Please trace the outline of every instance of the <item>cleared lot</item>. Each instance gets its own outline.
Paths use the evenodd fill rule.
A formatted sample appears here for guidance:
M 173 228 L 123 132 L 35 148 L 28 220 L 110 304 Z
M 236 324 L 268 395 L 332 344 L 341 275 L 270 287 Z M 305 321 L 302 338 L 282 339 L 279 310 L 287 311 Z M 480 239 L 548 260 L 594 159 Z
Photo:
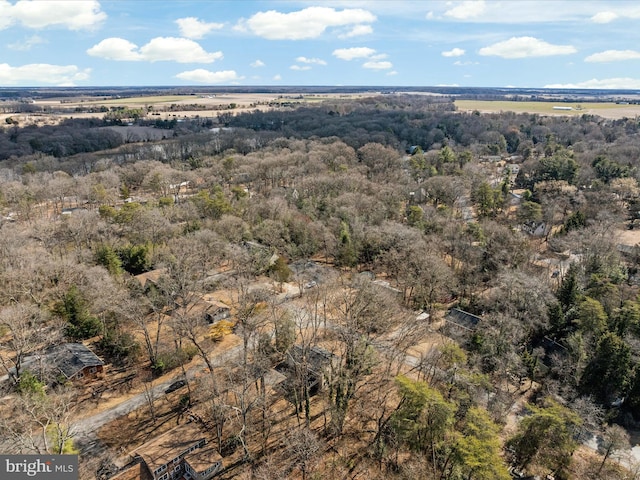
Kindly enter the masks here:
M 625 117 L 632 118 L 640 115 L 640 105 L 620 104 L 609 102 L 583 102 L 535 101 L 512 101 L 502 100 L 498 101 L 478 100 L 456 100 L 455 104 L 458 110 L 464 112 L 496 113 L 512 111 L 518 113 L 534 113 L 544 115 L 573 116 L 586 114 L 597 115 L 606 118 L 616 119 Z M 554 107 L 571 108 L 570 110 L 554 108 Z

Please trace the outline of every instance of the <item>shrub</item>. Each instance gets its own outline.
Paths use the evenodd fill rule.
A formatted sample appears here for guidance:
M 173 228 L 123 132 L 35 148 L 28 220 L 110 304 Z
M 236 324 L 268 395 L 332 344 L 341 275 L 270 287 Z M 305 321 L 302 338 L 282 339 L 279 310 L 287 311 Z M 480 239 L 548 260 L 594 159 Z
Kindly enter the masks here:
M 233 332 L 234 324 L 232 321 L 226 320 L 222 320 L 211 326 L 209 334 L 207 338 L 215 342 L 221 341 L 225 336 L 230 334 Z

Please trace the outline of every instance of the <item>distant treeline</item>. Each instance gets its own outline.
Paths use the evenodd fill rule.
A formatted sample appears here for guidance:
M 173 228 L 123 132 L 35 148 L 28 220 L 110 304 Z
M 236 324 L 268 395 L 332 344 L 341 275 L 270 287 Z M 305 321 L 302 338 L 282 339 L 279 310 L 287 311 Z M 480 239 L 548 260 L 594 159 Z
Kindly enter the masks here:
M 596 101 L 600 98 L 624 95 L 640 95 L 639 90 L 574 89 L 512 88 L 472 87 L 432 86 L 417 86 L 411 87 L 401 86 L 219 86 L 177 86 L 155 87 L 142 87 L 21 87 L 0 88 L 0 99 L 38 98 L 92 96 L 122 98 L 137 96 L 217 94 L 233 93 L 232 94 L 272 93 L 287 95 L 299 93 L 310 94 L 347 94 L 370 93 L 396 94 L 401 93 L 432 93 L 445 96 L 454 95 L 464 98 L 481 98 L 485 99 L 498 98 L 504 100 L 505 96 L 522 95 L 571 97 L 575 99 Z
M 102 126 L 102 120 L 68 120 L 59 125 L 38 127 L 34 126 L 6 128 L 0 135 L 0 160 L 29 155 L 38 152 L 58 158 L 71 156 L 79 153 L 94 152 L 116 147 L 124 143 L 122 136 L 116 132 L 95 127 Z
M 173 139 L 162 140 L 165 144 L 176 143 L 177 148 L 165 148 L 154 159 L 164 162 L 189 161 L 232 150 L 237 153 L 248 154 L 279 138 L 338 138 L 355 149 L 374 142 L 402 151 L 413 151 L 415 146 L 426 152 L 446 146 L 457 149 L 466 149 L 478 155 L 520 155 L 527 159 L 534 152 L 549 154 L 545 149 L 561 146 L 606 153 L 609 159 L 623 165 L 635 166 L 638 150 L 635 138 L 640 124 L 634 119 L 607 120 L 593 115 L 574 117 L 547 117 L 535 114 L 504 113 L 488 115 L 456 112 L 451 98 L 442 96 L 396 95 L 383 95 L 352 100 L 334 99 L 312 106 L 237 114 L 225 113 L 219 116 L 217 125 L 212 119 L 200 118 L 165 121 L 157 119 L 136 119 L 135 125 L 173 130 Z M 86 172 L 87 156 L 77 161 L 73 157 L 79 154 L 93 154 L 129 144 L 123 161 L 136 161 L 150 155 L 148 146 L 134 144 L 151 140 L 134 134 L 123 135 L 103 126 L 118 124 L 100 119 L 72 119 L 55 126 L 36 127 L 7 124 L 0 132 L 0 161 L 11 159 L 11 166 L 21 163 L 19 158 L 39 154 L 65 160 L 56 167 L 74 175 L 77 171 L 75 165 L 82 165 L 81 170 Z M 212 130 L 215 125 L 224 128 Z

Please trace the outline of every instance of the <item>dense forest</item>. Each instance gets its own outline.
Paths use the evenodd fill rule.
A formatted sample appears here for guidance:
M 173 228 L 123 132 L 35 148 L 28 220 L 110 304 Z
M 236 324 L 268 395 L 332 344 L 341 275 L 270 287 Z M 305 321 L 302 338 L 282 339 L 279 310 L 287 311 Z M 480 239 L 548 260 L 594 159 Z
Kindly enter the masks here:
M 83 455 L 85 446 L 73 428 L 75 413 L 83 406 L 77 388 L 45 370 L 25 366 L 27 357 L 64 341 L 86 341 L 111 366 L 137 372 L 140 383 L 185 368 L 189 361 L 203 361 L 211 375 L 195 380 L 180 405 L 198 412 L 211 424 L 222 456 L 236 459 L 220 478 L 350 478 L 509 479 L 511 474 L 551 475 L 555 478 L 638 479 L 639 463 L 619 453 L 630 450 L 629 435 L 640 426 L 640 315 L 638 241 L 627 241 L 640 219 L 640 122 L 636 119 L 609 120 L 590 115 L 570 117 L 507 113 L 459 113 L 448 96 L 387 95 L 357 100 L 329 100 L 315 105 L 198 119 L 168 125 L 137 118 L 136 127 L 171 131 L 165 139 L 119 132 L 106 114 L 104 121 L 69 120 L 55 126 L 23 127 L 8 122 L 0 132 L 0 355 L 5 371 L 6 408 L 0 413 L 6 451 L 80 452 L 84 478 L 109 478 L 118 449 L 103 447 L 98 455 Z M 196 307 L 205 293 L 224 291 L 232 304 L 233 322 L 207 325 Z M 270 398 L 264 383 L 268 371 L 293 357 L 295 370 Z M 237 336 L 242 354 L 222 366 L 214 360 L 222 338 Z M 274 419 L 274 404 L 287 398 L 286 413 L 296 419 L 285 440 Z M 313 351 L 327 353 L 321 389 L 311 388 Z M 451 322 L 451 309 L 475 319 L 471 329 Z M 149 271 L 159 275 L 149 287 L 135 278 Z M 281 297 L 287 286 L 297 286 L 297 298 Z M 594 434 L 600 441 L 596 451 L 583 446 Z

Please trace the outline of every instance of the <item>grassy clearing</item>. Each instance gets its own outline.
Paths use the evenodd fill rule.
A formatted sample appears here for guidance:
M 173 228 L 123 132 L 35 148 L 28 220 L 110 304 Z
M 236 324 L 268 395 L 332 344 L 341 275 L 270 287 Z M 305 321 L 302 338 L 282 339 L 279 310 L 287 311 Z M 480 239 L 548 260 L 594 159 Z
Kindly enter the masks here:
M 564 115 L 581 115 L 587 113 L 601 114 L 610 111 L 620 110 L 619 111 L 629 110 L 633 108 L 640 114 L 640 106 L 636 105 L 627 105 L 612 103 L 586 102 L 557 102 L 547 101 L 543 102 L 497 101 L 475 100 L 456 100 L 455 104 L 458 110 L 463 111 L 471 111 L 476 110 L 482 112 L 487 112 L 496 113 L 510 111 L 520 113 L 530 113 Z M 559 110 L 552 108 L 555 107 L 572 107 L 572 110 Z

